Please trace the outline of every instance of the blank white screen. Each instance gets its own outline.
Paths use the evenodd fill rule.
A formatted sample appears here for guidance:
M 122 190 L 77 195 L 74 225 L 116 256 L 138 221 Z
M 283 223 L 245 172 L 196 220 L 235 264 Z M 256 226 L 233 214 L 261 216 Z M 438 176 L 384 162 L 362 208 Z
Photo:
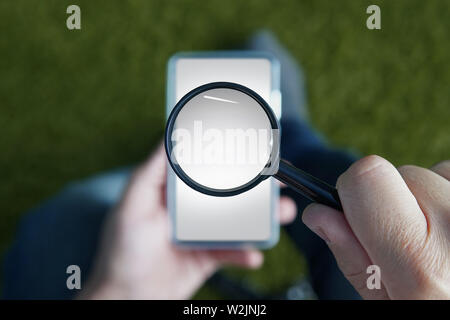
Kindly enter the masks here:
M 175 189 L 175 211 L 176 221 L 175 238 L 180 241 L 264 241 L 270 239 L 272 228 L 272 188 L 275 187 L 270 178 L 263 182 L 253 189 L 239 195 L 231 197 L 218 197 L 208 196 L 191 189 L 176 176 Z M 175 90 L 176 102 L 180 99 L 189 91 L 203 84 L 219 81 L 235 82 L 248 87 L 256 92 L 270 103 L 271 93 L 271 64 L 268 59 L 258 58 L 182 58 L 177 60 L 175 67 Z M 274 110 L 278 115 L 281 110 Z

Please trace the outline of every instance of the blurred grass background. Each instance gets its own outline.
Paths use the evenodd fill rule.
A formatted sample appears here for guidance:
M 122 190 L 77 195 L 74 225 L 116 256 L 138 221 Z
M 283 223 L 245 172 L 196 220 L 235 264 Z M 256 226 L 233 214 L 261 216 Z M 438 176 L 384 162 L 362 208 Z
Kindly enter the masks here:
M 0 177 L 0 254 L 4 253 L 11 241 L 18 222 L 23 212 L 59 190 L 68 181 L 85 177 L 97 172 L 141 161 L 162 137 L 164 120 L 166 61 L 173 53 L 183 50 L 207 50 L 237 48 L 254 31 L 261 28 L 271 29 L 302 64 L 306 75 L 311 122 L 335 144 L 357 150 L 362 154 L 376 153 L 389 159 L 396 165 L 413 163 L 426 167 L 450 156 L 450 71 L 448 59 L 450 55 L 450 2 L 445 0 L 347 1 L 314 0 L 308 1 L 271 1 L 253 0 L 239 1 L 193 0 L 173 1 L 5 0 L 0 2 Z M 282 287 L 305 272 L 303 260 L 283 234 L 280 244 L 266 253 L 266 264 L 257 272 L 238 271 L 239 275 L 249 277 L 263 288 L 275 290 Z M 82 13 L 82 31 L 69 31 L 66 27 L 66 7 L 71 4 L 80 5 Z M 366 9 L 371 3 L 381 6 L 382 30 L 372 31 L 366 28 Z M 215 297 L 211 290 L 203 289 L 199 297 Z

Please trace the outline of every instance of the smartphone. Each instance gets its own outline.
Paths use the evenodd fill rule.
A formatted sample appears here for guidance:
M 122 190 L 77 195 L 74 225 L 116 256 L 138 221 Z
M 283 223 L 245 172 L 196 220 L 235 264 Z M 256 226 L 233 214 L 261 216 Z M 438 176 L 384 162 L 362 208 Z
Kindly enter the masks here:
M 194 190 L 189 187 L 177 177 L 170 166 L 168 166 L 167 187 L 167 205 L 170 216 L 172 241 L 178 246 L 201 248 L 239 248 L 243 247 L 270 248 L 278 242 L 279 236 L 278 206 L 279 196 L 279 185 L 273 178 L 269 178 L 247 192 L 231 197 L 216 197 L 203 194 Z M 211 52 L 194 52 L 178 53 L 171 57 L 168 63 L 167 82 L 166 116 L 168 117 L 175 104 L 187 93 L 198 86 L 208 83 L 222 81 L 238 83 L 250 88 L 260 95 L 273 109 L 279 119 L 281 115 L 280 72 L 279 62 L 268 53 L 251 51 L 229 51 L 221 52 L 213 51 Z

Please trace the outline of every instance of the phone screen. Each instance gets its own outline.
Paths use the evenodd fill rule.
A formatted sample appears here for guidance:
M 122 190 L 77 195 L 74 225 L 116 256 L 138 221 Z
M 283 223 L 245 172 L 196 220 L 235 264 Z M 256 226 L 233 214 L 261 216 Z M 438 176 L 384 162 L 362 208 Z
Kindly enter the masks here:
M 254 188 L 244 193 L 230 197 L 216 197 L 203 194 L 192 189 L 179 179 L 169 166 L 167 198 L 169 211 L 171 216 L 172 234 L 174 242 L 185 245 L 215 247 L 233 247 L 251 244 L 257 247 L 271 247 L 278 241 L 279 227 L 276 217 L 276 211 L 278 207 L 279 189 L 278 184 L 271 178 L 264 181 Z M 175 104 L 187 93 L 198 86 L 211 82 L 224 81 L 237 83 L 248 87 L 256 92 L 270 104 L 279 118 L 281 106 L 279 92 L 279 73 L 277 61 L 270 57 L 247 52 L 225 53 L 212 52 L 210 53 L 195 53 L 174 55 L 169 62 L 168 77 L 167 113 L 168 115 Z

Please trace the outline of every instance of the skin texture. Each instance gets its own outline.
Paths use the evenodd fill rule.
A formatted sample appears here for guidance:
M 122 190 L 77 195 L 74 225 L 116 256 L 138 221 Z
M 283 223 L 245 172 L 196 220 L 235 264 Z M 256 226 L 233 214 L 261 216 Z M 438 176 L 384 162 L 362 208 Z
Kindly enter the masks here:
M 167 161 L 162 145 L 141 167 L 136 170 L 120 203 L 111 215 L 105 226 L 102 243 L 92 275 L 79 297 L 83 299 L 186 299 L 192 296 L 208 277 L 223 265 L 233 265 L 249 268 L 259 268 L 263 262 L 262 252 L 253 249 L 239 250 L 194 250 L 178 249 L 170 243 L 170 225 L 165 200 Z M 281 197 L 279 207 L 279 219 L 282 224 L 291 222 L 296 216 L 296 205 L 290 198 Z
M 442 162 L 429 169 L 412 166 L 404 166 L 397 169 L 386 160 L 378 156 L 368 156 L 356 162 L 338 179 L 337 187 L 344 210 L 344 214 L 326 206 L 314 204 L 306 208 L 302 217 L 305 224 L 327 242 L 345 276 L 365 299 L 450 299 L 450 161 Z M 367 286 L 367 280 L 370 275 L 365 271 L 369 265 L 378 265 L 381 271 L 381 288 L 369 290 Z

